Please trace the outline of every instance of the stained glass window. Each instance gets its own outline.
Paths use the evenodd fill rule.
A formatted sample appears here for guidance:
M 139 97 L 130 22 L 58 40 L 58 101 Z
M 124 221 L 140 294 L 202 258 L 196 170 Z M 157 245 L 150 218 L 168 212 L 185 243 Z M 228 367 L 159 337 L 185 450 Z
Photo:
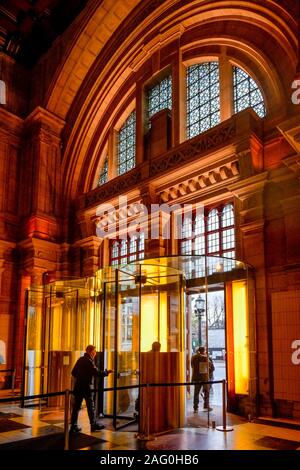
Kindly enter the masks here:
M 98 183 L 98 186 L 100 186 L 104 184 L 108 181 L 108 157 L 105 158 L 104 164 L 101 171 Z
M 255 112 L 262 118 L 266 116 L 266 109 L 264 104 L 264 100 L 261 92 L 258 86 L 254 80 L 244 71 L 238 67 L 233 67 L 233 78 L 234 100 L 234 107 L 235 113 L 239 112 L 251 106 Z
M 219 70 L 219 66 L 218 62 L 209 62 L 190 66 L 187 70 L 187 134 L 188 138 L 192 138 L 220 123 L 221 118 L 220 113 L 220 91 Z
M 110 250 L 110 259 L 111 265 L 115 266 L 119 265 L 123 265 L 127 264 L 132 261 L 144 259 L 145 243 L 144 233 L 141 232 L 138 236 L 127 237 L 127 239 L 120 240 L 116 240 L 111 243 Z
M 121 175 L 129 171 L 135 167 L 136 145 L 136 114 L 134 110 L 130 115 L 122 127 L 119 132 L 118 139 L 118 174 Z
M 160 82 L 150 89 L 148 91 L 148 114 L 149 120 L 155 114 L 160 111 L 164 109 L 172 110 L 172 77 L 168 76 Z

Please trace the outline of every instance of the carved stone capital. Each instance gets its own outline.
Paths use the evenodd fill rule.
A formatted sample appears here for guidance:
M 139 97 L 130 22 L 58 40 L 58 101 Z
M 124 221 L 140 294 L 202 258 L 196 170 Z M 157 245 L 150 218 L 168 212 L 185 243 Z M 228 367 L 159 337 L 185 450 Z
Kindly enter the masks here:
M 27 136 L 29 135 L 31 139 L 36 140 L 51 145 L 53 144 L 58 145 L 60 144 L 61 132 L 65 125 L 65 122 L 60 118 L 56 116 L 44 109 L 40 107 L 38 107 L 28 116 L 24 122 L 24 130 Z

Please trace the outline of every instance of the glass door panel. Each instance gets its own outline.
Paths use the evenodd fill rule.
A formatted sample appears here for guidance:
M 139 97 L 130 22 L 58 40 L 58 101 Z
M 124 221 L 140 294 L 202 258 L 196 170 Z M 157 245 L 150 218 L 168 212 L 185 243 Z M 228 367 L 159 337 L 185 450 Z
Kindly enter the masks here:
M 104 285 L 103 312 L 104 310 L 103 325 L 104 338 L 103 336 L 104 354 L 103 363 L 105 368 L 109 370 L 114 370 L 114 374 L 109 375 L 106 380 L 106 388 L 113 388 L 115 385 L 115 321 L 116 288 L 116 283 L 112 281 L 110 282 L 105 282 Z M 114 391 L 104 392 L 103 403 L 103 414 L 110 416 L 114 415 Z
M 26 340 L 25 363 L 24 386 L 24 392 L 26 396 L 32 396 L 42 393 L 43 373 L 43 355 L 42 357 L 43 346 L 43 289 L 37 290 L 32 289 L 27 291 L 27 321 Z
M 117 387 L 138 386 L 139 382 L 139 310 L 140 306 L 139 297 L 139 285 L 135 281 L 131 275 L 128 280 L 120 280 L 118 284 L 118 321 L 116 342 L 117 344 Z M 122 418 L 135 419 L 138 411 L 138 388 L 134 389 L 121 390 L 117 391 L 117 415 Z

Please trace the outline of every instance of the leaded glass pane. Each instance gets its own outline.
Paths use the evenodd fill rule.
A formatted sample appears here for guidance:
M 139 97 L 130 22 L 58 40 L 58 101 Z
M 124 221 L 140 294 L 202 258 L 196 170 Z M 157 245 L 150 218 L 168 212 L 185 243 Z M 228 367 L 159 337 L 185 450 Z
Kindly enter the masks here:
M 208 253 L 210 254 L 214 253 L 218 253 L 220 249 L 219 234 L 219 232 L 214 232 L 216 233 L 208 234 L 207 241 L 208 239 Z
M 119 254 L 119 244 L 118 242 L 114 242 L 112 248 L 112 258 L 118 258 Z
M 228 204 L 223 208 L 222 215 L 222 227 L 224 228 L 232 226 L 234 226 L 234 212 L 232 204 Z
M 227 229 L 222 232 L 222 249 L 224 250 L 233 249 L 235 246 L 234 233 L 234 229 Z
M 229 252 L 223 253 L 223 257 L 229 259 L 224 260 L 224 271 L 230 271 L 234 269 L 236 262 L 234 259 L 236 254 L 235 255 L 235 251 L 231 251 Z
M 135 156 L 136 150 L 135 146 L 136 136 L 136 114 L 134 110 L 128 118 L 122 127 L 119 132 L 118 147 L 118 174 L 120 175 L 125 173 L 135 167 Z
M 130 253 L 136 253 L 137 249 L 137 241 L 136 237 L 132 237 L 130 240 Z
M 218 62 L 208 62 L 203 64 L 193 65 L 187 69 L 187 134 L 188 138 L 192 138 L 220 123 L 220 94 L 219 71 L 219 66 Z
M 266 109 L 264 104 L 264 100 L 261 92 L 258 86 L 251 76 L 244 71 L 238 67 L 233 67 L 233 78 L 234 100 L 234 107 L 235 113 L 239 112 L 251 106 L 255 112 L 262 118 L 266 116 Z
M 122 240 L 121 245 L 120 255 L 123 256 L 127 255 L 127 242 L 126 240 Z
M 107 157 L 104 162 L 103 168 L 102 168 L 99 179 L 98 184 L 98 186 L 100 186 L 104 184 L 108 181 L 108 157 Z
M 114 266 L 119 265 L 124 265 L 129 263 L 138 259 L 144 259 L 144 248 L 145 244 L 144 239 L 144 233 L 142 232 L 139 237 L 135 236 L 131 237 L 129 235 L 127 239 L 118 241 L 114 241 L 111 246 L 110 251 L 111 264 Z
M 195 238 L 194 245 L 194 254 L 197 255 L 204 255 L 205 253 L 205 236 L 203 235 L 204 236 L 199 236 Z
M 205 232 L 205 225 L 204 216 L 200 215 L 197 215 L 195 219 L 195 227 L 194 231 L 195 236 L 206 233 Z
M 172 109 L 172 77 L 168 76 L 148 91 L 148 115 L 149 119 L 155 114 L 160 111 L 164 109 Z
M 192 237 L 192 220 L 189 218 L 185 218 L 183 223 L 183 227 L 182 238 L 188 238 Z
M 216 209 L 211 210 L 208 215 L 207 230 L 210 231 L 218 230 L 219 228 L 219 217 L 218 210 Z
M 180 251 L 182 255 L 204 255 L 206 254 L 223 256 L 229 258 L 234 258 L 235 254 L 235 227 L 234 208 L 231 203 L 223 207 L 213 209 L 207 214 L 207 218 L 200 214 L 194 213 L 192 218 L 184 218 L 182 225 L 182 239 L 180 243 Z M 215 268 L 215 263 L 213 259 L 213 265 L 207 269 L 212 273 Z M 232 261 L 226 261 L 227 268 L 232 265 Z M 192 225 L 192 234 L 191 231 L 191 223 Z
M 184 255 L 192 255 L 192 241 L 190 240 L 186 240 L 182 242 L 181 247 L 181 254 Z

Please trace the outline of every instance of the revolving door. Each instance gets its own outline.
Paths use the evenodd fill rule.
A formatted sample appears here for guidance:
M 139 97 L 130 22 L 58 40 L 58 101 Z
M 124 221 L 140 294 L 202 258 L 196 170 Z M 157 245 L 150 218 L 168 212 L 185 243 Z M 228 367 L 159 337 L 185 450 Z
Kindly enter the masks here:
M 103 337 L 104 367 L 115 371 L 107 380 L 107 387 L 115 389 L 105 393 L 102 405 L 104 416 L 112 416 L 115 429 L 119 429 L 131 423 L 138 418 L 141 431 L 149 424 L 152 433 L 180 426 L 184 415 L 184 394 L 182 390 L 163 387 L 154 387 L 146 393 L 143 388 L 139 389 L 139 385 L 149 383 L 156 384 L 179 382 L 184 376 L 183 325 L 184 321 L 182 304 L 183 280 L 181 273 L 174 268 L 149 264 L 145 265 L 136 264 L 112 270 L 104 275 L 103 290 Z M 97 279 L 103 279 L 103 271 L 99 271 Z
M 100 338 L 101 310 L 99 300 L 93 294 L 94 278 L 59 281 L 40 287 L 33 287 L 27 291 L 26 300 L 26 324 L 23 377 L 23 391 L 25 395 L 30 396 L 60 391 L 71 388 L 71 371 L 75 362 L 84 352 L 87 344 L 95 344 L 97 351 L 101 350 Z M 43 403 L 49 406 L 62 405 L 62 398 L 52 398 Z

